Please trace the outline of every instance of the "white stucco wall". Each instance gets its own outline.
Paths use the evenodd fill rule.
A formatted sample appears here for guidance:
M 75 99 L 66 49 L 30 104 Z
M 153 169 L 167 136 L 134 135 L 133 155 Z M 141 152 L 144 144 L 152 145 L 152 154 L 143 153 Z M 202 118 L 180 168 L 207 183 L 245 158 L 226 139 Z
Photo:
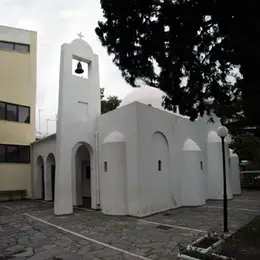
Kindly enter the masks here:
M 183 154 L 184 164 L 182 176 L 183 179 L 182 184 L 182 190 L 183 206 L 200 206 L 205 204 L 206 200 L 206 194 L 205 185 L 206 181 L 205 174 L 203 170 L 203 165 L 201 165 L 202 159 L 203 161 L 201 150 L 193 140 L 189 139 L 185 141 L 182 153 Z
M 123 134 L 125 140 L 126 150 L 126 192 L 127 202 L 126 204 L 128 215 L 139 216 L 139 202 L 138 177 L 139 173 L 138 166 L 139 157 L 138 144 L 137 119 L 137 103 L 133 103 L 102 115 L 100 118 L 99 123 L 100 136 L 99 137 L 100 143 L 103 143 L 108 134 L 116 130 Z M 105 158 L 104 150 L 100 148 L 100 153 L 99 168 L 103 169 L 103 165 Z M 102 196 L 101 198 L 101 206 L 102 204 Z M 102 174 L 101 169 L 100 172 Z
M 202 185 L 205 185 L 205 190 L 207 191 L 209 185 L 208 180 L 208 170 L 209 160 L 208 153 L 210 152 L 208 149 L 208 133 L 213 130 L 214 132 L 221 125 L 219 120 L 216 116 L 212 115 L 214 120 L 214 122 L 209 121 L 209 117 L 205 115 L 204 117 L 200 117 L 193 122 L 186 118 L 176 116 L 176 123 L 175 127 L 176 139 L 183 143 L 184 143 L 187 138 L 191 139 L 200 147 L 201 151 L 201 160 L 203 164 L 203 172 L 206 182 Z M 216 152 L 221 155 L 221 151 L 219 147 Z M 186 159 L 182 158 L 182 164 L 185 165 L 185 160 Z M 204 199 L 209 199 L 206 192 L 206 198 Z M 178 149 L 182 149 L 182 145 L 181 147 Z M 182 184 L 184 181 L 182 178 Z M 183 172 L 184 170 L 182 165 L 182 167 Z
M 127 198 L 126 167 L 126 151 L 125 142 L 107 142 L 102 145 L 103 157 L 104 161 L 102 167 L 100 168 L 101 182 L 101 195 L 102 199 L 101 204 L 102 211 L 104 214 L 115 215 L 128 215 Z
M 139 139 L 138 145 L 139 159 L 139 182 L 138 190 L 139 188 L 140 211 L 140 216 L 145 216 L 160 211 L 179 206 L 182 204 L 181 199 L 181 190 L 180 163 L 178 162 L 181 158 L 177 151 L 178 147 L 174 141 L 174 137 L 173 135 L 175 124 L 175 116 L 162 110 L 139 103 L 137 105 L 137 116 Z M 163 156 L 162 164 L 162 168 L 165 167 L 166 169 L 158 173 L 158 160 Z M 153 136 L 156 132 L 161 134 L 161 138 L 157 135 L 158 138 L 153 139 Z M 155 205 L 152 201 L 156 196 Z M 166 165 L 163 161 L 166 161 Z M 154 147 L 158 146 L 157 149 Z M 148 190 L 151 194 L 149 195 Z
M 128 215 L 143 216 L 156 212 L 182 205 L 181 180 L 182 165 L 180 162 L 182 158 L 179 152 L 183 145 L 177 136 L 174 140 L 173 131 L 175 123 L 175 116 L 171 113 L 165 113 L 164 111 L 136 102 L 110 112 L 101 116 L 99 128 L 100 130 L 100 140 L 104 139 L 110 132 L 117 130 L 121 132 L 125 137 L 126 149 L 126 155 L 127 167 L 126 165 Z M 162 162 L 162 166 L 166 170 L 159 175 L 156 171 L 151 173 L 151 169 L 157 169 L 157 165 L 151 165 L 154 163 L 152 158 L 157 157 L 161 153 L 166 154 L 165 144 L 161 143 L 162 139 L 155 141 L 155 145 L 152 143 L 152 137 L 155 132 L 160 132 L 168 142 L 169 156 L 168 160 L 164 154 L 164 161 L 169 161 L 169 165 Z M 100 169 L 104 160 L 102 148 L 100 154 Z M 153 146 L 158 146 L 161 151 L 158 152 Z M 169 189 L 164 189 L 166 184 Z M 147 187 L 150 187 L 149 192 L 147 191 Z
M 148 140 L 154 131 L 159 131 L 167 137 L 169 144 L 171 176 L 171 207 L 181 206 L 183 205 L 182 184 L 184 181 L 183 177 L 184 171 L 187 171 L 187 162 L 181 151 L 182 151 L 184 142 L 189 138 L 193 139 L 201 148 L 201 160 L 203 163 L 203 170 L 202 174 L 206 177 L 207 153 L 206 147 L 207 139 L 207 134 L 210 129 L 216 129 L 220 124 L 218 119 L 213 123 L 208 123 L 208 117 L 200 118 L 194 122 L 192 122 L 187 118 L 170 113 L 138 103 L 138 115 L 139 143 L 140 173 L 147 172 L 147 176 L 149 176 L 149 171 L 147 167 L 150 160 L 149 155 Z M 206 189 L 206 182 L 202 181 L 201 185 Z M 144 200 L 143 205 L 147 204 Z
M 148 165 L 146 165 L 148 171 L 139 171 L 139 178 L 140 182 L 139 186 L 140 192 L 140 200 L 145 201 L 145 205 L 142 204 L 142 215 L 146 215 L 148 213 L 152 213 L 161 211 L 166 210 L 172 207 L 171 192 L 171 180 L 170 171 L 171 173 L 169 146 L 168 141 L 163 133 L 159 131 L 155 131 L 152 135 L 149 142 L 147 151 L 150 158 Z
M 45 138 L 35 142 L 31 144 L 31 158 L 32 164 L 31 162 L 32 170 L 32 182 L 33 198 L 41 198 L 42 192 L 42 185 L 41 181 L 42 181 L 41 175 L 39 175 L 39 171 L 37 168 L 37 157 L 42 156 L 44 164 L 44 178 L 45 184 L 44 182 L 45 192 L 45 200 L 52 200 L 52 184 L 51 175 L 48 167 L 47 166 L 47 159 L 50 154 L 53 154 L 55 159 L 56 159 L 56 135 L 52 135 Z

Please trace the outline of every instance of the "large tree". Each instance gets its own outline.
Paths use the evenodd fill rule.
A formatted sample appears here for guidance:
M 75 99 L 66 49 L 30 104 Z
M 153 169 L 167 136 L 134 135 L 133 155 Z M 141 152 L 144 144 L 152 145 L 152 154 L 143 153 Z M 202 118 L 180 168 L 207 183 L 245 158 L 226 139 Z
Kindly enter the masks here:
M 165 99 L 165 107 L 175 110 L 178 104 L 181 113 L 190 116 L 192 120 L 213 108 L 222 115 L 224 108 L 235 105 L 238 99 L 242 107 L 235 106 L 240 111 L 236 111 L 244 114 L 250 124 L 259 127 L 260 119 L 258 111 L 260 96 L 258 70 L 260 66 L 260 40 L 258 36 L 260 31 L 260 19 L 256 0 L 144 0 L 100 0 L 103 11 L 104 20 L 99 22 L 96 32 L 103 45 L 107 48 L 108 53 L 113 55 L 113 61 L 118 66 L 127 82 L 135 87 L 138 83 L 137 79 L 141 79 L 149 85 L 162 89 L 168 95 Z M 214 102 L 207 102 L 210 98 Z

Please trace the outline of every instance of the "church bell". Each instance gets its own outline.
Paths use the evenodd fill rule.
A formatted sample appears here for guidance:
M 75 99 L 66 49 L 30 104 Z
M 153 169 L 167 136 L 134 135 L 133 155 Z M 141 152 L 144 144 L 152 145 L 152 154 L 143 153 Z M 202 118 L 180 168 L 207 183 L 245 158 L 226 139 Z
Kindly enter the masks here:
M 80 74 L 81 74 L 85 71 L 82 69 L 82 65 L 80 61 L 79 61 L 77 65 L 77 67 L 75 71 L 75 73 Z

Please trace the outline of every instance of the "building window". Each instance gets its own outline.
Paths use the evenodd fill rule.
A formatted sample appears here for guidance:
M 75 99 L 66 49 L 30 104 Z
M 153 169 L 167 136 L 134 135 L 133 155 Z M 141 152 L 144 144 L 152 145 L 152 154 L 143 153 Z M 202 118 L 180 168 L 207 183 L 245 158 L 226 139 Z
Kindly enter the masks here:
M 30 123 L 30 111 L 29 107 L 23 106 L 18 106 L 18 121 L 22 123 Z
M 6 162 L 11 163 L 17 163 L 18 161 L 18 146 L 12 145 L 6 145 Z
M 161 171 L 162 169 L 162 164 L 161 160 L 158 160 L 158 171 Z
M 14 145 L 0 144 L 0 162 L 3 163 L 30 163 L 30 146 Z
M 10 104 L 6 104 L 6 120 L 9 121 L 18 121 L 18 118 L 17 105 Z
M 107 162 L 104 162 L 104 172 L 107 172 Z
M 0 120 L 4 120 L 16 122 L 27 123 L 29 124 L 30 122 L 30 107 L 25 106 L 21 105 L 13 104 L 4 102 L 0 102 Z
M 202 171 L 203 169 L 203 163 L 204 162 L 200 161 L 200 167 Z
M 29 53 L 30 51 L 30 45 L 26 44 L 16 43 L 1 41 L 0 42 L 0 49 L 3 50 L 7 50 L 19 52 L 25 53 Z
M 14 50 L 14 44 L 12 43 L 0 41 L 0 49 L 5 50 Z
M 14 50 L 20 52 L 29 53 L 29 45 L 23 44 L 14 44 Z
M 30 161 L 30 147 L 28 146 L 18 146 L 18 157 L 19 163 L 29 163 Z
M 1 144 L 0 145 L 0 163 L 3 162 L 5 162 L 5 145 Z
M 0 103 L 0 120 L 4 120 L 5 118 L 5 103 L 1 102 Z

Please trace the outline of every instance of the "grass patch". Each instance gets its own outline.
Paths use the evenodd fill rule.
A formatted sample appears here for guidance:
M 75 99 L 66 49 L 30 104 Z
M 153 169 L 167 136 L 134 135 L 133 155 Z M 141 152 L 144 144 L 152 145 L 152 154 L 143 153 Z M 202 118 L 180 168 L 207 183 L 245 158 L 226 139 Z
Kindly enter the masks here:
M 233 235 L 226 240 L 222 246 L 222 250 L 221 250 L 220 254 L 223 255 L 230 257 L 233 257 L 237 260 L 259 260 L 260 258 L 260 216 L 257 216 L 250 222 L 246 225 L 240 229 Z

